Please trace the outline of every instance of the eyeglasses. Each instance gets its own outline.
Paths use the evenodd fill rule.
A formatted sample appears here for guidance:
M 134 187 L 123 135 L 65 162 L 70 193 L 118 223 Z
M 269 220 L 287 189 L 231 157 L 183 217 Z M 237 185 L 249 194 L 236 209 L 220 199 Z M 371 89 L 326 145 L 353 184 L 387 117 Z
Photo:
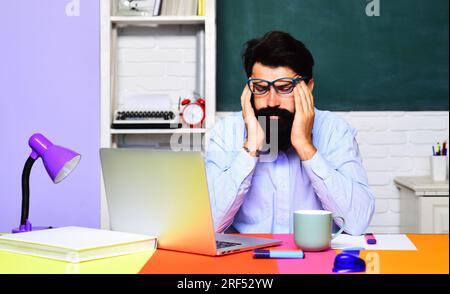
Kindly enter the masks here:
M 310 77 L 298 77 L 296 78 L 283 78 L 277 79 L 271 82 L 263 79 L 255 78 L 250 78 L 247 83 L 248 86 L 252 93 L 256 95 L 264 95 L 270 91 L 270 86 L 273 86 L 275 90 L 278 94 L 290 94 L 294 89 L 297 83 L 301 81 L 308 81 Z

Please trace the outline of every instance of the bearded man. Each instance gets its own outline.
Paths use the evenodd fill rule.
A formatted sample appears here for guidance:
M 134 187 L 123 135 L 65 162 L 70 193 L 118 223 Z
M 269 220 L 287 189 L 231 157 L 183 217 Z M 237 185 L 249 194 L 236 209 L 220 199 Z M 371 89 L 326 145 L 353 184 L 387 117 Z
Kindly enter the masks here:
M 366 231 L 374 212 L 374 196 L 370 189 L 356 140 L 356 130 L 341 118 L 330 112 L 318 110 L 314 106 L 313 56 L 303 43 L 287 33 L 274 31 L 266 34 L 261 38 L 248 41 L 245 46 L 243 58 L 247 78 L 241 98 L 242 112 L 236 113 L 219 121 L 211 131 L 206 160 L 206 169 L 215 229 L 219 233 L 232 229 L 242 233 L 293 233 L 293 213 L 297 210 L 327 210 L 345 220 L 336 224 L 349 234 L 360 235 Z

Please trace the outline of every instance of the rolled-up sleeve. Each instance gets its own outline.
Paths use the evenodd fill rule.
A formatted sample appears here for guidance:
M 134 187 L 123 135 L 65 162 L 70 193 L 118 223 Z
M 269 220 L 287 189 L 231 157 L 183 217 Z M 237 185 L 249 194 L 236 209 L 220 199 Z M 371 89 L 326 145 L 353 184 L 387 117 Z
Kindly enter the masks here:
M 250 188 L 252 177 L 258 158 L 250 156 L 242 147 L 242 143 L 239 142 L 235 145 L 230 145 L 230 142 L 235 142 L 235 138 L 231 138 L 234 134 L 226 131 L 223 121 L 218 123 L 211 132 L 205 161 L 210 198 L 215 230 L 218 232 L 223 232 L 232 224 L 233 220 L 244 200 L 246 194 Z M 228 127 L 232 130 L 232 125 Z

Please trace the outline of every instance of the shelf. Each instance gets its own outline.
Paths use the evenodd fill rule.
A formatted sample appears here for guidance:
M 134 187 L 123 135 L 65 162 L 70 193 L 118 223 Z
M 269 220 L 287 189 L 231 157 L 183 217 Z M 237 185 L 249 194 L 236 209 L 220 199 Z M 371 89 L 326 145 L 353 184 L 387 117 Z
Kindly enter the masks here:
M 112 16 L 110 19 L 112 24 L 115 24 L 119 26 L 126 26 L 130 25 L 137 26 L 146 26 L 169 25 L 189 25 L 204 24 L 206 18 L 203 16 L 144 16 Z
M 182 128 L 180 129 L 129 129 L 125 130 L 115 129 L 111 129 L 110 133 L 114 135 L 123 134 L 182 134 L 197 133 L 201 134 L 202 133 L 206 133 L 206 129 L 197 128 L 191 129 L 186 128 Z

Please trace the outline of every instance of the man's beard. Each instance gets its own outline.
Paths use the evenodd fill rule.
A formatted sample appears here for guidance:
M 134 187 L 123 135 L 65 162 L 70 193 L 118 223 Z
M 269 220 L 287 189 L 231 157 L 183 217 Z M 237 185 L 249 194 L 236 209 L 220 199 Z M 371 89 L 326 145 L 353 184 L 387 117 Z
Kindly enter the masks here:
M 278 151 L 285 151 L 291 147 L 291 131 L 295 115 L 295 114 L 287 110 L 276 107 L 267 107 L 255 111 L 256 117 L 265 117 L 266 123 L 265 129 L 266 143 L 272 145 L 277 142 L 271 142 L 271 137 L 270 131 L 271 127 L 270 124 L 275 122 L 278 123 Z M 270 120 L 270 116 L 278 116 L 279 120 L 271 119 Z M 276 136 L 272 136 L 272 137 L 276 138 Z

